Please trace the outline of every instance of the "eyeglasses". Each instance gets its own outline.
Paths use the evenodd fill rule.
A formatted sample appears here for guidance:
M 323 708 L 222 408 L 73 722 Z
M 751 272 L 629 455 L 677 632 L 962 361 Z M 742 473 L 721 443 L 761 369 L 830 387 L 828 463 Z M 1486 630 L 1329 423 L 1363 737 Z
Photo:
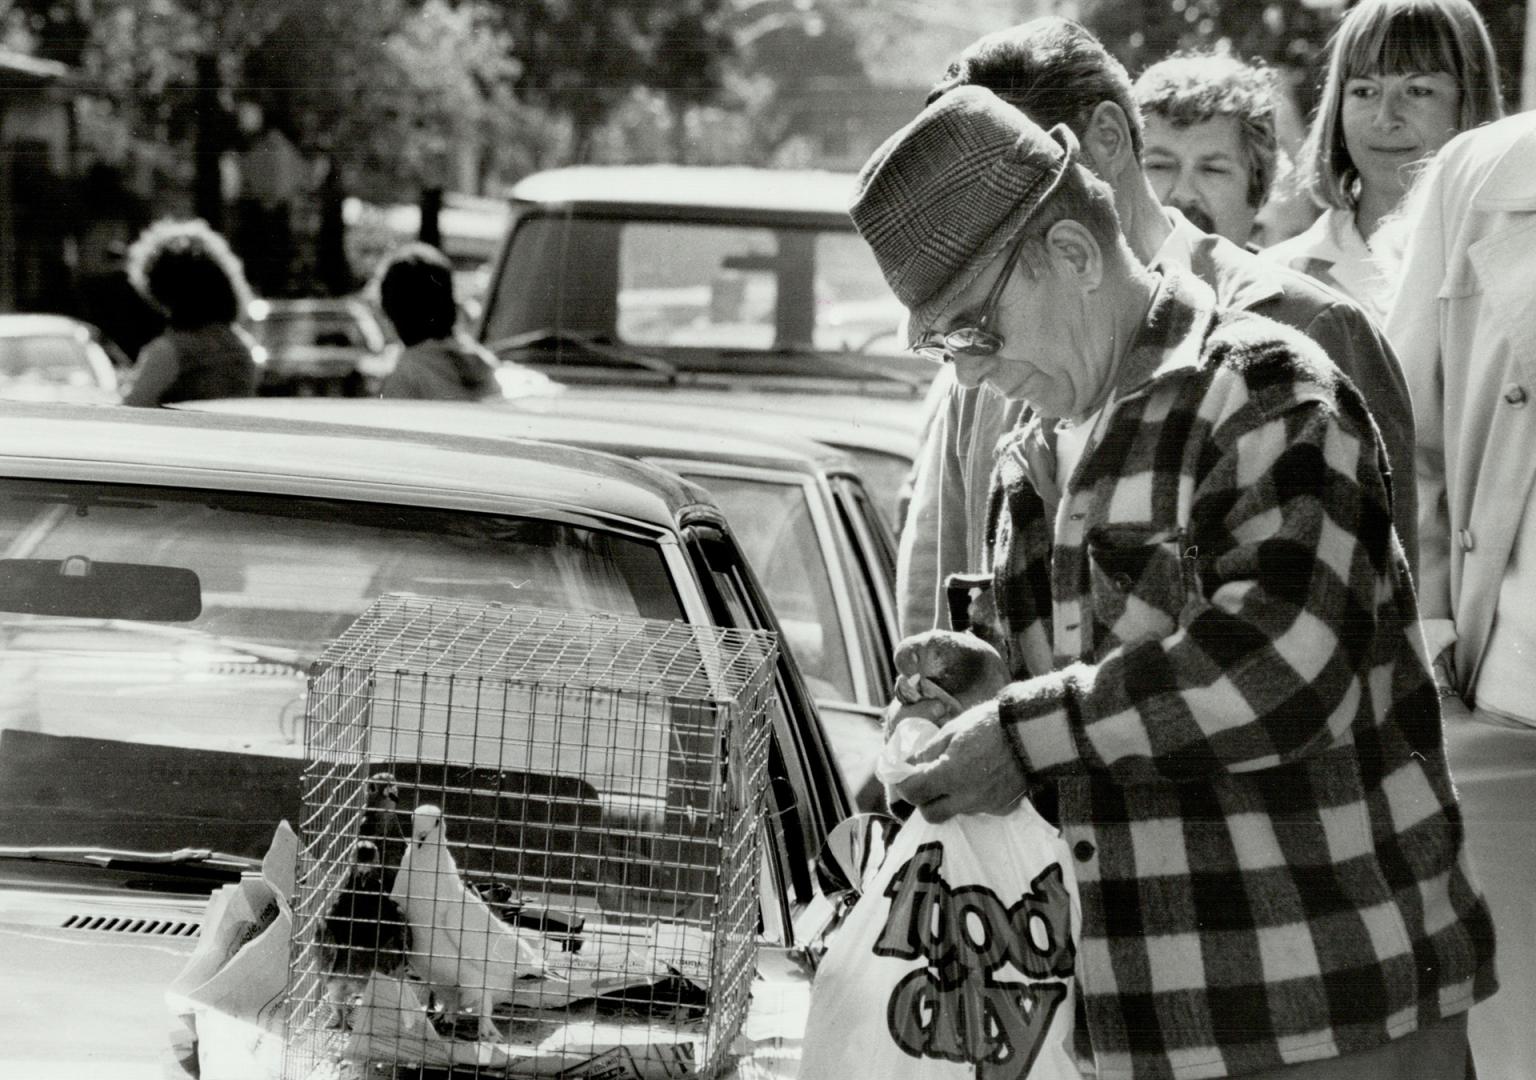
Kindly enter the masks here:
M 986 296 L 973 324 L 953 328 L 942 334 L 929 334 L 910 350 L 933 361 L 950 363 L 955 355 L 976 356 L 994 356 L 1002 347 L 1004 340 L 1000 335 L 989 329 L 1005 286 L 1011 278 L 1027 241 L 1027 234 L 1022 232 L 1010 250 L 1002 270 Z

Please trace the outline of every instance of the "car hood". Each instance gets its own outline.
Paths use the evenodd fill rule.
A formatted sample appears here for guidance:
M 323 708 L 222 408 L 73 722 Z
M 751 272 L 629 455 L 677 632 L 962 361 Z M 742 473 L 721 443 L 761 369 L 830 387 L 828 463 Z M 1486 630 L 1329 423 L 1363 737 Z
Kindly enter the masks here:
M 136 1080 L 186 1077 L 189 1073 L 179 1060 L 189 1038 L 167 1006 L 164 992 L 192 955 L 205 901 L 201 896 L 164 898 L 152 895 L 62 893 L 0 888 L 0 1000 L 5 1006 L 4 1040 L 0 1045 L 0 1073 L 44 1080 L 70 1080 L 108 1076 Z
M 198 1074 L 190 1027 L 174 1014 L 165 992 L 193 954 L 206 905 L 206 898 L 106 893 L 62 893 L 0 888 L 0 997 L 6 1012 L 0 1051 L 0 1074 L 48 1080 L 185 1080 Z M 803 1026 L 809 1005 L 809 983 L 771 950 L 763 957 L 741 1044 L 742 1056 L 725 1079 L 790 1080 L 797 1074 Z M 267 1074 L 269 1063 L 251 1059 L 251 1077 Z

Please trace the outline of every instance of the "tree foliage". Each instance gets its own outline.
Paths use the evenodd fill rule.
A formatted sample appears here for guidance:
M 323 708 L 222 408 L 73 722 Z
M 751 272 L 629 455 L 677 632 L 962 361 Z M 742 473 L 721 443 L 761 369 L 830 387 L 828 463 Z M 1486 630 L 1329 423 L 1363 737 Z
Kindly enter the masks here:
M 1343 13 L 1355 0 L 1093 0 L 1088 0 L 1083 9 L 1083 21 L 1120 57 L 1133 74 L 1178 49 L 1210 47 L 1222 41 L 1244 60 L 1256 58 L 1288 71 L 1302 112 L 1310 112 L 1322 74 L 1328 39 Z M 1508 92 L 1516 92 L 1522 64 L 1524 7 L 1504 0 L 1472 0 L 1490 29 Z
M 497 0 L 503 24 L 510 36 L 512 53 L 522 68 L 516 85 L 523 99 L 563 116 L 571 126 L 570 159 L 580 161 L 590 158 L 598 129 L 641 88 L 654 88 L 680 108 L 706 102 L 722 88 L 725 61 L 732 48 L 726 0 Z
M 509 42 L 485 6 L 430 0 L 416 7 L 396 0 L 359 4 L 346 0 L 325 0 L 292 12 L 245 60 L 243 94 L 260 107 L 266 123 L 284 131 L 304 152 L 336 161 L 349 189 L 384 202 L 413 197 L 423 185 L 442 186 L 452 175 L 461 146 L 493 150 L 479 168 L 492 173 L 522 164 L 509 148 L 525 144 L 529 126 L 512 93 L 519 66 L 510 56 Z

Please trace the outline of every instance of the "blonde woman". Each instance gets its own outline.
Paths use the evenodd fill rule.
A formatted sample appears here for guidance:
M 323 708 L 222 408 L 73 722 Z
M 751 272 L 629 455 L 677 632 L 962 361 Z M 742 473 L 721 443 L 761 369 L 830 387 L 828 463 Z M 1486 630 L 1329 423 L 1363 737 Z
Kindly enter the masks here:
M 1309 274 L 1351 297 L 1379 322 L 1390 304 L 1393 286 L 1374 256 L 1379 227 L 1398 207 L 1419 166 L 1458 133 L 1501 117 L 1503 109 L 1497 66 L 1485 24 L 1469 0 L 1364 0 L 1344 17 L 1334 34 L 1324 88 L 1305 152 L 1312 196 L 1328 208 L 1306 232 L 1266 250 L 1264 255 Z

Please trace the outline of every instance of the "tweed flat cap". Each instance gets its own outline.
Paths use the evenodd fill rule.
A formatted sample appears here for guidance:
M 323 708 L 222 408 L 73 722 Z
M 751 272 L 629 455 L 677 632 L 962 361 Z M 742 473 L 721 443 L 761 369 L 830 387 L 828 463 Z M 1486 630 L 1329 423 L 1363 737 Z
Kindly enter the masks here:
M 987 89 L 963 85 L 942 96 L 883 144 L 861 169 L 850 212 L 854 225 L 873 250 L 886 281 L 909 312 L 908 342 L 918 343 L 953 302 L 1007 246 L 1060 183 L 1077 150 L 1076 138 L 1062 125 L 1048 133 Z

